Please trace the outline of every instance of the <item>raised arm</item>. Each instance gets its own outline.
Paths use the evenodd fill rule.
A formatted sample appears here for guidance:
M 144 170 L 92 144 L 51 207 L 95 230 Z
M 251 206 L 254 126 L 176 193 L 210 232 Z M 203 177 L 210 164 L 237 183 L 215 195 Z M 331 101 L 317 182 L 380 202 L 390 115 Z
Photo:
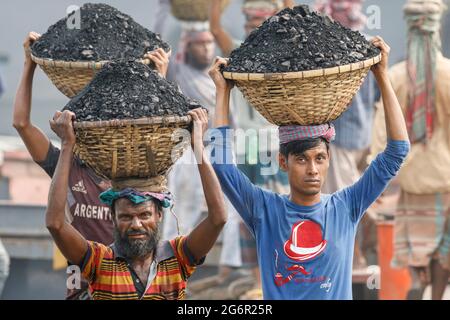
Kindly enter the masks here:
M 23 72 L 14 102 L 13 125 L 21 137 L 35 162 L 41 162 L 45 160 L 48 152 L 50 142 L 47 136 L 37 127 L 32 124 L 30 115 L 31 113 L 32 86 L 36 65 L 32 60 L 30 54 L 30 47 L 35 40 L 39 39 L 40 35 L 35 32 L 30 32 L 26 38 L 23 45 L 25 53 L 25 59 Z
M 66 111 L 62 113 L 58 111 L 50 122 L 51 127 L 61 139 L 61 150 L 58 163 L 54 174 L 50 188 L 46 216 L 46 225 L 54 240 L 57 246 L 67 260 L 79 266 L 87 251 L 87 242 L 83 236 L 65 220 L 65 211 L 67 199 L 67 192 L 69 176 L 72 163 L 73 153 L 73 149 L 75 145 L 75 136 L 72 123 L 75 116 L 72 112 Z
M 144 55 L 144 59 L 148 59 L 154 63 L 155 67 L 155 71 L 157 71 L 164 79 L 165 77 L 166 79 L 169 66 L 169 60 L 171 55 L 171 51 L 167 52 L 166 52 L 161 48 L 159 48 L 155 50 L 148 53 Z
M 388 59 L 390 48 L 380 37 L 375 37 L 371 42 L 376 46 L 381 49 L 382 55 L 382 61 L 372 69 L 379 85 L 384 105 L 386 128 L 388 143 L 384 151 L 377 155 L 363 175 L 355 184 L 337 193 L 347 199 L 346 203 L 350 204 L 351 217 L 354 222 L 358 222 L 361 218 L 369 206 L 379 197 L 388 185 L 391 180 L 396 176 L 409 151 L 409 141 L 405 122 L 400 105 L 390 82 L 388 75 Z
M 372 71 L 377 81 L 381 94 L 384 106 L 386 127 L 387 138 L 391 140 L 402 141 L 409 141 L 407 129 L 402 110 L 389 78 L 388 71 L 388 57 L 390 52 L 390 48 L 381 37 L 377 36 L 370 41 L 376 46 L 381 49 L 382 55 L 382 61 L 376 65 L 372 67 Z
M 214 136 L 215 140 L 212 144 L 214 153 L 213 162 L 212 164 L 221 184 L 223 191 L 245 222 L 254 233 L 255 229 L 255 223 L 259 218 L 259 214 L 263 211 L 258 208 L 263 202 L 263 191 L 252 183 L 237 167 L 233 161 L 232 146 L 232 137 L 230 137 L 231 130 L 228 126 L 229 122 L 229 106 L 230 92 L 233 86 L 232 82 L 225 80 L 220 71 L 221 65 L 225 65 L 228 63 L 226 59 L 217 57 L 209 72 L 210 76 L 214 82 L 216 87 L 216 105 L 215 112 L 214 127 L 219 129 Z
M 233 47 L 233 41 L 229 33 L 222 27 L 221 20 L 221 8 L 222 0 L 211 0 L 210 13 L 210 30 L 214 37 L 224 56 L 229 56 L 234 48 Z
M 213 81 L 216 87 L 216 105 L 214 123 L 214 128 L 229 126 L 230 100 L 230 94 L 233 87 L 233 83 L 231 81 L 224 79 L 223 75 L 222 75 L 220 70 L 222 65 L 228 65 L 228 60 L 224 58 L 220 57 L 216 57 L 210 70 L 209 74 Z
M 221 189 L 219 181 L 215 173 L 213 168 L 206 155 L 203 140 L 203 136 L 208 126 L 208 116 L 206 110 L 202 109 L 196 109 L 189 112 L 193 119 L 194 123 L 192 139 L 192 146 L 197 162 L 207 206 L 208 210 L 208 215 L 189 235 L 187 239 L 187 245 L 197 262 L 202 258 L 211 250 L 226 222 L 227 218 L 223 193 Z

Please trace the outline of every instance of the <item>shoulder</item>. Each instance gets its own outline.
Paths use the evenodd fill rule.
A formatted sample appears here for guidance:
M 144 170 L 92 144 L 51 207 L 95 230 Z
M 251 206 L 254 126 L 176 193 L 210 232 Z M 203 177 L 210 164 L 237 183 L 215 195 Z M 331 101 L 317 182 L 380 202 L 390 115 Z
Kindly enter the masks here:
M 187 236 L 180 236 L 170 241 L 170 245 L 172 249 L 172 253 L 171 257 L 167 251 L 166 259 L 173 257 L 175 257 L 180 265 L 185 271 L 189 269 L 188 273 L 191 273 L 196 266 L 203 264 L 205 257 L 199 260 L 196 260 L 187 245 Z M 161 260 L 165 258 L 160 256 L 160 253 L 157 253 L 158 261 L 163 261 Z
M 162 261 L 173 257 L 177 255 L 176 252 L 178 248 L 182 245 L 185 238 L 184 236 L 181 236 L 176 238 L 169 241 L 170 240 L 164 240 L 159 242 L 156 250 L 156 254 L 155 258 L 159 261 Z
M 114 244 L 107 246 L 97 242 L 91 241 L 87 241 L 87 250 L 85 255 L 83 259 L 82 266 L 84 269 L 88 265 L 94 264 L 97 265 L 101 264 L 105 259 L 110 260 L 115 258 L 115 253 Z
M 331 194 L 321 194 L 321 201 L 322 201 L 325 208 L 329 208 L 335 206 L 339 202 L 345 201 L 345 195 L 346 189 L 342 189 L 340 190 L 335 192 Z
M 329 208 L 334 207 L 340 207 L 342 210 L 342 207 L 348 208 L 350 207 L 349 202 L 351 201 L 351 197 L 350 197 L 352 186 L 347 187 L 337 191 L 332 194 L 322 195 L 322 201 L 324 202 L 324 206 Z
M 405 59 L 404 61 L 402 61 L 393 65 L 393 66 L 389 68 L 389 75 L 391 79 L 392 80 L 405 79 L 407 74 L 407 67 Z
M 450 79 L 450 59 L 447 58 L 441 55 L 439 55 L 436 65 L 437 70 L 439 73 L 439 77 L 445 77 L 448 79 Z
M 108 246 L 98 242 L 92 241 L 87 241 L 88 245 L 89 248 L 93 251 L 103 254 L 103 256 L 108 258 L 112 258 L 115 256 L 114 245 L 115 244 Z

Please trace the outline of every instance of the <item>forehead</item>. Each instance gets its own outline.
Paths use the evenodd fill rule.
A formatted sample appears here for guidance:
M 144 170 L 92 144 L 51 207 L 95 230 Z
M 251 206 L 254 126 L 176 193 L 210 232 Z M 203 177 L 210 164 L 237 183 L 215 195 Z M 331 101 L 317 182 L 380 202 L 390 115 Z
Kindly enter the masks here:
M 214 35 L 213 37 L 212 33 L 208 32 L 204 31 L 206 32 L 188 32 L 185 36 L 185 40 L 189 43 L 193 43 L 197 42 L 200 43 L 209 42 L 213 42 L 214 40 Z
M 303 154 L 309 157 L 313 157 L 318 155 L 321 154 L 327 154 L 328 152 L 327 148 L 325 144 L 326 143 L 320 143 L 319 145 L 313 148 L 306 150 Z
M 115 203 L 115 209 L 118 214 L 123 213 L 139 213 L 145 211 L 149 211 L 153 212 L 157 209 L 153 201 L 148 201 L 138 204 L 134 204 L 133 202 L 126 198 L 119 198 Z
M 265 17 L 249 16 L 246 20 L 246 24 L 249 25 L 258 26 L 262 24 L 267 18 Z

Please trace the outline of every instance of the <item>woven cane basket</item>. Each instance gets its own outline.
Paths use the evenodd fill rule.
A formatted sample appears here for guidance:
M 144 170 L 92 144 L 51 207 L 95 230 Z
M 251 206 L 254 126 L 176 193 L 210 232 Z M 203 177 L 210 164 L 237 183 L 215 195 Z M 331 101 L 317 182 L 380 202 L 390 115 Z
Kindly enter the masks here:
M 31 55 L 32 60 L 41 67 L 41 68 L 46 74 L 55 86 L 65 95 L 70 98 L 74 97 L 76 95 L 86 86 L 108 61 L 93 62 L 89 62 L 75 61 L 77 62 L 62 61 L 40 58 Z M 150 60 L 144 59 L 142 62 L 146 64 L 150 64 Z
M 187 21 L 208 21 L 209 17 L 210 6 L 211 0 L 171 0 L 171 7 L 173 16 L 180 20 Z M 228 5 L 230 0 L 222 0 L 222 11 Z
M 76 138 L 75 154 L 95 171 L 98 175 L 108 179 L 133 178 L 148 178 L 165 175 L 175 162 L 179 159 L 190 142 L 190 139 L 183 139 L 181 142 L 173 136 L 177 129 L 187 129 L 192 121 L 190 116 L 167 116 L 163 117 L 144 118 L 132 120 L 119 120 L 88 122 L 74 122 Z
M 223 72 L 225 79 L 233 80 L 249 102 L 254 107 L 270 122 L 278 126 L 295 124 L 304 125 L 313 125 L 326 123 L 335 120 L 345 111 L 367 75 L 371 66 L 381 61 L 381 54 L 377 56 L 361 62 L 330 68 L 299 72 L 275 73 L 262 74 L 254 73 L 241 73 Z

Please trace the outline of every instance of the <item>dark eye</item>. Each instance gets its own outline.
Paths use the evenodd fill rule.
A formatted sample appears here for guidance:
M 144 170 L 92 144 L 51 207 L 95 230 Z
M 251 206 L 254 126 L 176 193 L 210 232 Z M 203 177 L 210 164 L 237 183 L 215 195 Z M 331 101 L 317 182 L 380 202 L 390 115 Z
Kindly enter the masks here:
M 123 221 L 127 221 L 131 220 L 131 216 L 127 215 L 122 215 L 118 218 Z
M 140 215 L 141 220 L 142 219 L 147 219 L 151 218 L 152 214 L 153 213 L 147 212 Z

